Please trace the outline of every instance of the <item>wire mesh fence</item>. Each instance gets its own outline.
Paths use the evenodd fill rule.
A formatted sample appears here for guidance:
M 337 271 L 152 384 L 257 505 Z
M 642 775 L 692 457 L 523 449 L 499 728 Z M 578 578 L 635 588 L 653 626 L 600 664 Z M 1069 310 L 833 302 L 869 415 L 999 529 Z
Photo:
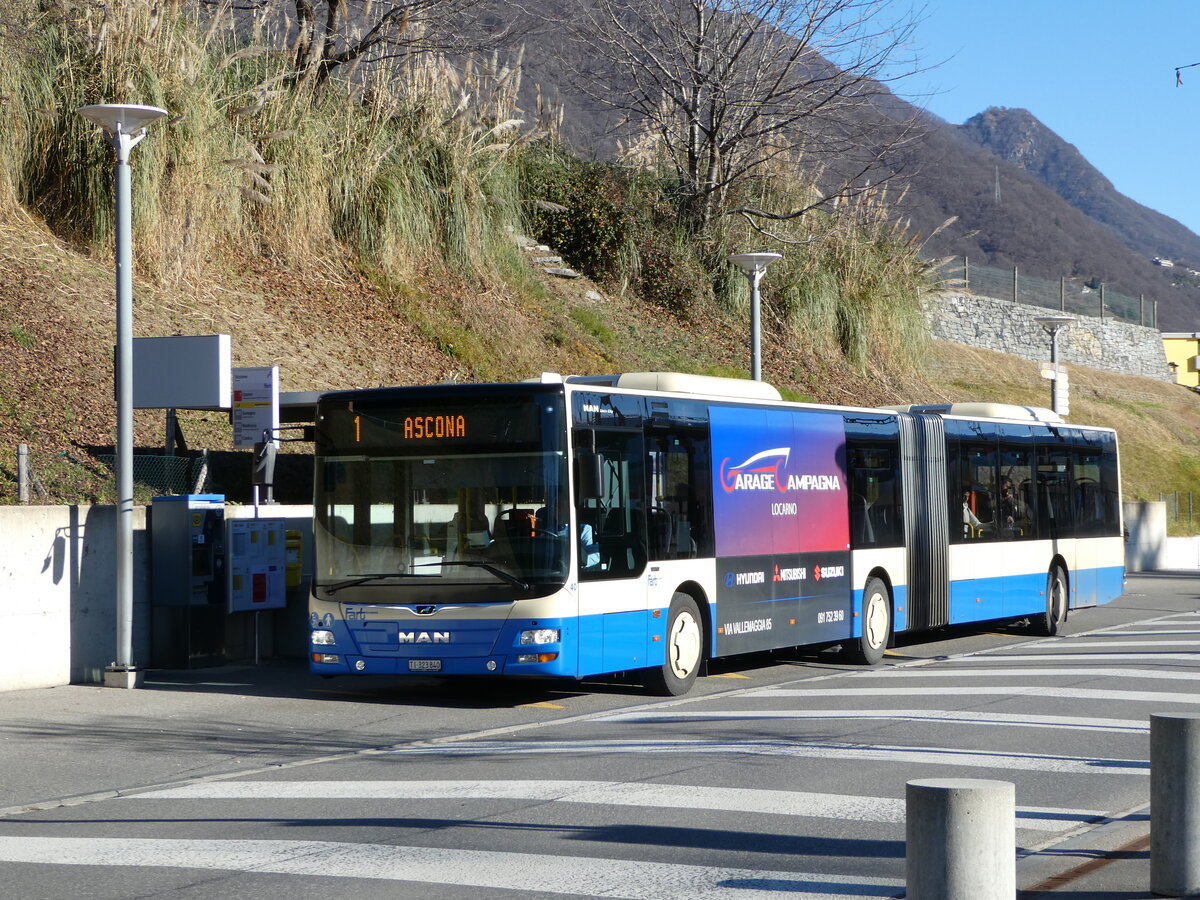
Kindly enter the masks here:
M 90 454 L 77 451 L 49 452 L 32 452 L 22 446 L 18 448 L 16 469 L 11 472 L 5 467 L 0 467 L 0 497 L 28 503 L 113 504 L 117 501 L 115 468 L 116 454 Z M 207 478 L 207 460 L 204 453 L 184 457 L 155 454 L 134 454 L 133 461 L 134 503 L 147 503 L 155 496 L 203 492 Z
M 953 257 L 939 269 L 944 284 L 951 289 L 963 289 L 979 295 L 1062 311 L 1076 315 L 1118 319 L 1135 324 L 1157 327 L 1157 304 L 1154 300 L 1117 291 L 1110 286 L 1093 281 L 1089 283 L 1066 277 L 1054 280 L 1044 279 L 1021 274 L 1018 267 L 1002 268 L 976 265 L 966 257 Z
M 1196 498 L 1192 492 L 1178 492 L 1160 494 L 1160 500 L 1166 504 L 1166 513 L 1169 527 L 1173 525 L 1190 533 L 1195 533 L 1195 526 L 1200 524 L 1200 498 Z

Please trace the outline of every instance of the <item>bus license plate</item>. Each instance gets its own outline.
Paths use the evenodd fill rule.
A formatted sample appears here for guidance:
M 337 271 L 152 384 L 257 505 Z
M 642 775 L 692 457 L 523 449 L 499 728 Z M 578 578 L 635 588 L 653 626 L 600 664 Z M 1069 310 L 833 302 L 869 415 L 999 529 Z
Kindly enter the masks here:
M 410 672 L 440 672 L 442 669 L 442 659 L 410 659 L 408 662 L 408 668 Z

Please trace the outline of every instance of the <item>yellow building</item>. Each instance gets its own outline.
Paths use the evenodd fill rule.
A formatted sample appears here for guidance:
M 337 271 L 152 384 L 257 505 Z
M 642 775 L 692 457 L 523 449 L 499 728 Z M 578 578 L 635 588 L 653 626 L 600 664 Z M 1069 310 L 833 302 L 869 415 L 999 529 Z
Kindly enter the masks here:
M 1200 388 L 1200 332 L 1182 333 L 1164 333 L 1162 335 L 1167 363 L 1171 368 L 1177 382 L 1195 389 Z

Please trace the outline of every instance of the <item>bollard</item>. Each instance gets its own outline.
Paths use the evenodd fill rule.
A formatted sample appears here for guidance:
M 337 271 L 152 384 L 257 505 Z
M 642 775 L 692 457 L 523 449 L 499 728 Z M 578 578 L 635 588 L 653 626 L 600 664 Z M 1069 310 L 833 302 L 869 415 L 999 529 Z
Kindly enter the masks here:
M 906 786 L 906 883 L 908 900 L 1013 900 L 1016 894 L 1015 809 L 1015 788 L 1012 782 L 975 779 L 928 779 L 908 782 Z
M 1200 784 L 1200 715 L 1155 714 L 1150 716 L 1151 867 L 1150 874 L 1150 890 L 1156 894 L 1178 897 L 1200 894 Z

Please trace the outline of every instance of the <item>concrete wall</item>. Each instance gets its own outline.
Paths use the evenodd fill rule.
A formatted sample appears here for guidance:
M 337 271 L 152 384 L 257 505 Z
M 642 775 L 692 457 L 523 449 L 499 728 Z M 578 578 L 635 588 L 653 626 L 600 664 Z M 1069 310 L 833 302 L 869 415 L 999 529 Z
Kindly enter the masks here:
M 1061 313 L 1054 310 L 969 294 L 948 292 L 938 295 L 927 307 L 932 337 L 1006 353 L 1036 361 L 1049 361 L 1048 333 L 1034 320 L 1036 316 Z M 1059 362 L 1128 374 L 1140 375 L 1173 382 L 1168 366 L 1161 333 L 1155 329 L 1106 318 L 1078 316 L 1076 322 L 1059 335 Z
M 1128 572 L 1137 572 L 1168 568 L 1168 548 L 1166 502 L 1138 502 L 1130 501 L 1123 504 L 1125 528 L 1127 534 L 1126 549 L 1126 568 Z
M 1200 536 L 1192 536 L 1188 537 L 1171 537 L 1167 539 L 1161 569 L 1178 570 L 1200 569 Z
M 0 506 L 0 618 L 6 625 L 5 653 L 0 656 L 0 691 L 103 681 L 104 669 L 114 661 L 116 644 L 115 597 L 115 508 L 111 506 Z M 258 614 L 244 613 L 227 617 L 225 641 L 228 659 L 304 654 L 308 583 L 312 570 L 311 507 L 260 507 L 263 517 L 284 518 L 288 527 L 304 534 L 304 580 L 300 587 L 290 589 L 286 609 Z M 146 506 L 134 509 L 134 613 L 133 658 L 135 665 L 148 665 L 152 657 L 151 553 Z M 226 518 L 253 517 L 254 507 L 226 506 Z
M 115 597 L 115 506 L 25 506 L 0 509 L 0 613 L 6 627 L 5 653 L 0 658 L 0 690 L 102 681 L 105 667 L 114 661 L 116 644 Z M 134 658 L 145 658 L 149 647 L 149 577 L 145 507 L 134 510 Z

